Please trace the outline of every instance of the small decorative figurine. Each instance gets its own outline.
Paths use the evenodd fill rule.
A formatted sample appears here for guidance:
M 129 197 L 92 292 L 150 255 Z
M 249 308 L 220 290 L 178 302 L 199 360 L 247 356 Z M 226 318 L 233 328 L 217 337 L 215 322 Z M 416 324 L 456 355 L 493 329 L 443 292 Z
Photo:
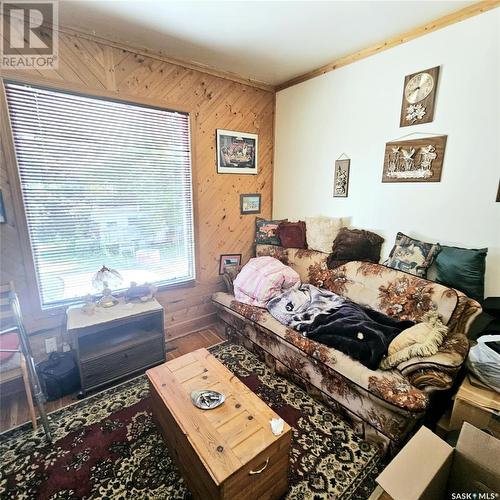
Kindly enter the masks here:
M 138 301 L 145 302 L 153 298 L 157 290 L 155 286 L 148 283 L 143 284 L 138 286 L 136 282 L 131 282 L 129 289 L 125 292 L 124 296 L 126 301 L 131 302 Z
M 84 298 L 85 302 L 81 309 L 85 314 L 89 315 L 89 316 L 94 314 L 96 305 L 94 301 L 93 302 L 93 297 L 89 294 Z
M 98 300 L 98 305 L 102 307 L 111 307 L 117 304 L 118 300 L 114 297 L 113 298 L 112 292 L 108 285 L 107 281 L 104 281 L 103 284 L 104 288 L 102 293 L 103 293 L 102 297 Z

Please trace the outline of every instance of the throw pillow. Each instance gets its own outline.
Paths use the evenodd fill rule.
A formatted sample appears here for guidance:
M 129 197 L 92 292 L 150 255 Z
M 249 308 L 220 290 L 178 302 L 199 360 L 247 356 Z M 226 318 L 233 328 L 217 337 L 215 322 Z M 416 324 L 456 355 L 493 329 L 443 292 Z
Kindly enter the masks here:
M 304 221 L 300 221 L 296 222 L 282 222 L 278 227 L 277 234 L 282 246 L 286 248 L 298 248 L 305 249 L 307 248 L 306 235 L 306 225 Z
M 388 267 L 404 271 L 417 276 L 425 278 L 428 270 L 441 248 L 439 244 L 426 243 L 408 236 L 398 231 L 396 238 L 395 244 L 390 252 L 389 257 L 384 263 Z
M 332 243 L 336 237 L 339 231 L 345 224 L 343 218 L 334 218 L 323 216 L 319 216 L 317 217 L 306 217 L 305 220 L 307 232 L 307 240 L 308 248 L 325 253 L 330 253 Z
M 268 220 L 260 218 L 256 218 L 256 243 L 259 244 L 280 245 L 281 243 L 277 235 L 277 231 L 278 227 L 281 222 L 286 222 L 288 219 L 278 220 Z
M 435 261 L 437 272 L 436 281 L 461 291 L 469 297 L 481 302 L 484 300 L 484 279 L 486 264 L 486 259 L 488 248 L 478 249 L 468 249 L 456 247 L 445 246 L 441 246 L 441 251 L 437 256 Z
M 381 361 L 380 368 L 386 370 L 396 367 L 401 363 L 415 357 L 426 357 L 431 356 L 437 353 L 448 332 L 448 328 L 442 323 L 436 311 L 429 311 L 423 318 L 423 322 L 406 329 L 393 339 L 388 348 L 388 356 Z
M 384 239 L 375 233 L 365 230 L 342 228 L 333 242 L 332 251 L 328 258 L 327 263 L 328 268 L 332 269 L 351 261 L 366 261 L 375 263 L 379 263 L 381 249 Z

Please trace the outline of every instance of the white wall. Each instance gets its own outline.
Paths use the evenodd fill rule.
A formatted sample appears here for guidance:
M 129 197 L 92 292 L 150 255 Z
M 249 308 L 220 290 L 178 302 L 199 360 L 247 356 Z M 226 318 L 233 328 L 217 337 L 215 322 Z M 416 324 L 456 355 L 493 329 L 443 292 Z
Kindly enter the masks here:
M 487 261 L 486 296 L 500 295 L 500 203 L 495 202 L 500 175 L 500 9 L 496 9 L 279 92 L 277 97 L 273 216 L 295 219 L 310 215 L 352 216 L 352 226 L 372 230 L 386 238 L 382 253 L 387 256 L 398 231 L 432 242 L 471 248 L 490 247 Z M 413 132 L 448 134 L 441 183 L 381 183 L 385 142 Z M 399 124 L 404 75 L 441 65 L 433 123 L 400 128 Z M 351 159 L 349 195 L 346 199 L 332 198 L 334 160 L 345 152 Z

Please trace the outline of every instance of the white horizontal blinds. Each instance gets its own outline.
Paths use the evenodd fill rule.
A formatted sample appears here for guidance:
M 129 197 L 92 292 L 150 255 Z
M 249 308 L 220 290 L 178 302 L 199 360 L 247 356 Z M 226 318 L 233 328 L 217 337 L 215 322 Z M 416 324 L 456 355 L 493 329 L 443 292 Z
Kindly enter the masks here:
M 32 248 L 42 304 L 49 306 L 97 292 L 91 285 L 92 275 L 104 264 L 119 271 L 125 279 L 120 288 L 128 287 L 130 281 L 173 284 L 194 280 L 193 218 L 189 118 L 187 114 L 127 103 L 95 98 L 7 82 L 6 91 Z

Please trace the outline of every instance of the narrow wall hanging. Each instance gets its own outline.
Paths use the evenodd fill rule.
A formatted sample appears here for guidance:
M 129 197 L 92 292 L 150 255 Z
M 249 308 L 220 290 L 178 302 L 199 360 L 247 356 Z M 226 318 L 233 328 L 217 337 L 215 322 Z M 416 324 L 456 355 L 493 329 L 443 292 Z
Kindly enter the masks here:
M 350 159 L 343 153 L 335 162 L 334 180 L 334 184 L 333 197 L 347 197 L 348 195 L 349 176 L 350 166 Z
M 432 122 L 433 118 L 437 84 L 438 80 L 440 66 L 432 68 L 409 75 L 405 76 L 401 110 L 400 125 L 402 127 Z
M 382 182 L 439 182 L 441 178 L 441 174 L 447 138 L 446 134 L 429 137 L 417 139 L 397 140 L 386 143 L 385 150 Z
M 258 152 L 258 135 L 247 133 L 217 129 L 216 133 L 217 139 L 217 173 L 248 174 L 257 174 L 258 170 L 257 158 Z

